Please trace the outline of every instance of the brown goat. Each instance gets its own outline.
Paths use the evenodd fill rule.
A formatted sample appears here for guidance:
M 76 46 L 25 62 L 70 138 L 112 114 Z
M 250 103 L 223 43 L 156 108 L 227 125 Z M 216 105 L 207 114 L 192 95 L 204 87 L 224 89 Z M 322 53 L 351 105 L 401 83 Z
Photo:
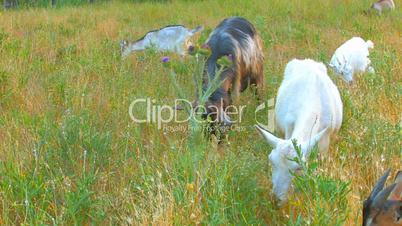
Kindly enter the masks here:
M 245 19 L 240 17 L 232 17 L 224 20 L 216 27 L 209 37 L 204 45 L 212 51 L 206 62 L 206 68 L 203 81 L 203 88 L 204 92 L 209 88 L 210 82 L 216 77 L 216 70 L 220 67 L 216 62 L 222 57 L 227 57 L 231 59 L 232 63 L 230 67 L 224 69 L 219 78 L 222 83 L 220 87 L 211 95 L 205 105 L 205 111 L 202 117 L 205 119 L 209 117 L 213 123 L 227 126 L 231 124 L 231 120 L 226 111 L 228 106 L 232 104 L 232 97 L 237 98 L 240 92 L 244 91 L 249 85 L 256 85 L 258 91 L 262 88 L 264 83 L 263 72 L 263 60 L 262 41 L 253 25 Z
M 389 169 L 378 181 L 374 187 L 368 199 L 364 201 L 363 206 L 363 226 L 402 226 L 402 171 L 398 172 L 394 183 L 384 189 L 383 188 L 388 176 L 390 172 Z

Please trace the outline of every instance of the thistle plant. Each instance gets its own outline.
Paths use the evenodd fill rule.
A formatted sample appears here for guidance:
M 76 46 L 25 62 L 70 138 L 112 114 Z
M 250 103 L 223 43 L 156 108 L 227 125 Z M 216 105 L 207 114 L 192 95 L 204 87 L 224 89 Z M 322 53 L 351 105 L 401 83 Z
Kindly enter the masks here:
M 204 130 L 205 123 L 201 120 L 201 116 L 203 112 L 201 112 L 203 108 L 197 106 L 203 106 L 211 95 L 220 87 L 224 80 L 221 80 L 220 76 L 223 70 L 231 65 L 230 59 L 223 58 L 218 61 L 219 67 L 217 71 L 216 76 L 209 83 L 205 90 L 203 84 L 203 80 L 205 64 L 206 60 L 211 53 L 209 50 L 200 48 L 196 46 L 191 52 L 194 60 L 192 76 L 196 89 L 196 107 L 192 106 L 184 105 L 185 111 L 189 118 L 189 129 L 190 133 L 188 141 L 188 147 L 194 147 L 196 141 L 199 137 L 203 137 L 203 133 L 199 133 Z M 169 69 L 169 77 L 171 82 L 175 88 L 177 94 L 180 99 L 189 99 L 183 92 L 178 83 L 176 79 L 176 74 L 168 57 L 163 57 L 162 59 L 163 65 Z
M 294 177 L 293 181 L 295 190 L 297 196 L 303 196 L 303 205 L 307 214 L 298 214 L 294 221 L 292 218 L 287 225 L 343 225 L 349 212 L 348 209 L 348 202 L 347 197 L 350 191 L 349 182 L 345 182 L 335 179 L 323 174 L 320 170 L 319 154 L 317 146 L 311 150 L 309 156 L 304 156 L 299 145 L 298 146 L 296 140 L 293 140 L 293 144 L 298 156 L 290 160 L 292 160 L 299 164 L 301 168 L 301 174 L 292 173 Z M 297 200 L 296 203 L 291 203 L 297 205 Z

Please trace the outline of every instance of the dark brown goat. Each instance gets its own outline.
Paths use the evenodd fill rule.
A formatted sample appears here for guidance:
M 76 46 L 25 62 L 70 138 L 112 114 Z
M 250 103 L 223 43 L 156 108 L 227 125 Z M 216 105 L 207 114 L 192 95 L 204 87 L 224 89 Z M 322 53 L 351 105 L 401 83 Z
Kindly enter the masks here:
M 383 189 L 385 183 L 389 175 L 390 171 L 388 170 L 378 181 L 374 187 L 368 199 L 364 201 L 363 206 L 363 226 L 402 226 L 402 171 L 398 172 L 393 184 Z
M 202 90 L 206 91 L 210 85 L 210 83 L 216 76 L 216 71 L 221 67 L 217 64 L 218 58 L 227 57 L 233 62 L 231 66 L 224 69 L 220 75 L 221 86 L 211 95 L 205 105 L 205 111 L 202 117 L 205 119 L 209 117 L 213 123 L 225 126 L 231 125 L 231 120 L 227 113 L 227 107 L 232 104 L 232 98 L 237 99 L 240 92 L 244 91 L 249 85 L 253 85 L 257 86 L 257 90 L 262 90 L 264 81 L 263 72 L 263 60 L 262 41 L 253 25 L 245 19 L 240 17 L 232 17 L 224 20 L 216 27 L 209 37 L 204 45 L 211 50 L 211 55 L 207 58 Z

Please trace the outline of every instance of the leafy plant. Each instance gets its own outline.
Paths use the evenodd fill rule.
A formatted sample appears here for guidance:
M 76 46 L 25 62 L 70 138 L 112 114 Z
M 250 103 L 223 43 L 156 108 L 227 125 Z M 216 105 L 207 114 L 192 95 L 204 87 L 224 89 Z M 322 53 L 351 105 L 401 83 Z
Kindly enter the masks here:
M 297 214 L 294 219 L 290 219 L 286 225 L 344 225 L 346 218 L 349 213 L 347 197 L 350 191 L 350 182 L 345 182 L 326 176 L 319 172 L 320 166 L 318 155 L 318 150 L 317 146 L 312 150 L 306 161 L 300 148 L 297 144 L 295 140 L 293 140 L 293 144 L 298 155 L 292 160 L 299 164 L 301 168 L 301 173 L 299 174 L 293 173 L 294 178 L 293 180 L 297 196 L 302 195 L 303 197 L 303 203 L 299 203 L 303 209 L 305 214 Z

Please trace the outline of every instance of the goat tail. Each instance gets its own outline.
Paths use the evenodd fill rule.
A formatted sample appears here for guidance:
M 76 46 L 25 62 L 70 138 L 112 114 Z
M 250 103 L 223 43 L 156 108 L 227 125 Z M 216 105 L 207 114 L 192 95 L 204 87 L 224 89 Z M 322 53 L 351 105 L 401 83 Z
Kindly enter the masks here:
M 373 49 L 374 48 L 374 44 L 371 40 L 367 40 L 369 41 L 366 41 L 366 43 L 369 49 Z

